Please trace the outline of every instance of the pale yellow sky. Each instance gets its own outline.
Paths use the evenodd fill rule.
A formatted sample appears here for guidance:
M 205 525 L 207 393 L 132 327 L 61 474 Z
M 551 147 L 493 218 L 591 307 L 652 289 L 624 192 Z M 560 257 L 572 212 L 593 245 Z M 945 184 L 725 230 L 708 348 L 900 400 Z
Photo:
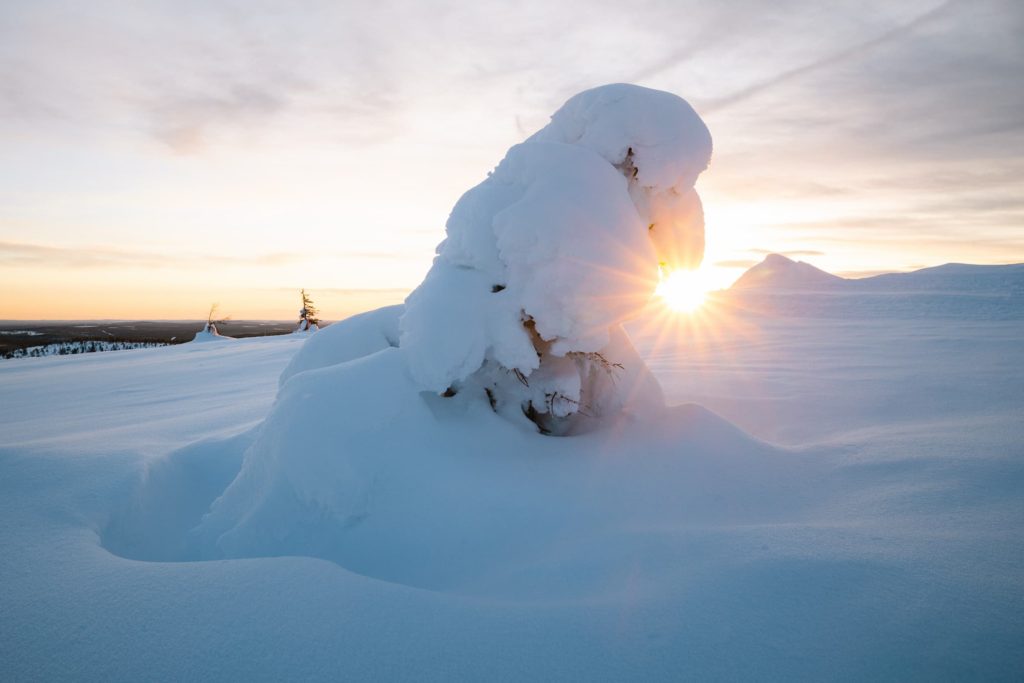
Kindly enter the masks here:
M 601 83 L 627 81 L 671 91 L 689 100 L 706 121 L 716 142 L 712 165 L 698 183 L 706 211 L 708 249 L 705 264 L 711 281 L 724 287 L 769 251 L 781 252 L 840 274 L 912 269 L 946 262 L 1003 263 L 1024 261 L 1024 47 L 1024 11 L 1015 1 L 786 3 L 785 8 L 753 3 L 652 2 L 501 3 L 310 3 L 304 7 L 181 2 L 129 3 L 9 2 L 0 7 L 0 319 L 202 318 L 213 301 L 234 318 L 291 319 L 301 286 L 313 293 L 326 320 L 400 300 L 425 274 L 453 203 L 573 93 Z

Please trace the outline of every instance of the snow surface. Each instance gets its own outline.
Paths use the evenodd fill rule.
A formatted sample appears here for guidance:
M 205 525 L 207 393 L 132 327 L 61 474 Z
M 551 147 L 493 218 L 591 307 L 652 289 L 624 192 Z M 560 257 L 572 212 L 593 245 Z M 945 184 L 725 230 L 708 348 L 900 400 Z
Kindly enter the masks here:
M 777 316 L 719 301 L 697 319 L 637 320 L 631 328 L 638 349 L 664 385 L 669 404 L 698 400 L 655 414 L 620 418 L 606 429 L 571 438 L 547 438 L 497 415 L 464 393 L 449 399 L 417 392 L 392 345 L 399 309 L 379 311 L 305 337 L 292 335 L 114 353 L 6 361 L 0 369 L 0 679 L 91 679 L 702 680 L 717 679 L 838 680 L 1019 680 L 1024 673 L 1024 420 L 1024 306 L 1005 304 L 997 317 L 961 317 L 960 293 L 931 294 L 948 312 L 879 317 L 855 295 L 831 293 L 830 315 Z

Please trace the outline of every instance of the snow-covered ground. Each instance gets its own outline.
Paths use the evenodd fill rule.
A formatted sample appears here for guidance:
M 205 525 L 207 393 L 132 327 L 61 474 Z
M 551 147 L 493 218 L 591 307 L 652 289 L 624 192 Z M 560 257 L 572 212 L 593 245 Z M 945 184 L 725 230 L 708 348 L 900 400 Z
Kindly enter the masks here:
M 636 320 L 629 329 L 674 408 L 658 420 L 622 419 L 607 429 L 566 438 L 540 436 L 460 400 L 423 396 L 418 405 L 387 401 L 389 388 L 406 386 L 385 361 L 394 351 L 289 378 L 270 422 L 253 432 L 274 405 L 279 376 L 299 348 L 332 332 L 88 355 L 6 361 L 0 372 L 0 680 L 209 680 L 213 679 L 586 680 L 1021 680 L 1024 668 L 1024 303 L 1013 293 L 974 293 L 994 305 L 964 307 L 964 296 L 929 284 L 928 307 L 914 305 L 921 292 L 771 292 L 723 295 L 694 318 Z M 260 459 L 216 512 L 203 517 L 240 471 L 246 447 L 263 448 L 285 418 L 302 433 L 287 445 L 302 469 Z M 356 473 L 338 480 L 371 482 L 323 506 L 324 519 L 302 517 L 300 501 L 249 484 L 290 478 L 292 494 L 329 495 L 341 460 Z M 417 427 L 406 431 L 345 422 L 375 404 Z M 234 529 L 214 552 L 204 545 L 203 533 L 223 521 Z M 331 404 L 318 400 L 334 387 L 350 392 Z M 331 506 L 348 506 L 349 518 L 330 520 Z M 394 345 L 388 332 L 376 346 Z

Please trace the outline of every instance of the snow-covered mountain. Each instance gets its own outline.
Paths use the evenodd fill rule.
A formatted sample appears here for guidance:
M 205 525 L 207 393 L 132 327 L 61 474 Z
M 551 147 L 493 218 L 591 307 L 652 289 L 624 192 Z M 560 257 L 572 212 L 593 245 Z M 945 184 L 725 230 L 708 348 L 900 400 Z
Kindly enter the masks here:
M 780 290 L 814 290 L 835 288 L 842 285 L 845 279 L 828 273 L 802 261 L 794 261 L 780 254 L 768 254 L 762 262 L 754 266 L 744 273 L 732 286 L 734 290 L 757 289 Z
M 938 292 L 972 294 L 994 294 L 1015 295 L 1024 294 L 1024 264 L 994 265 L 979 265 L 952 263 L 904 273 L 890 273 L 862 278 L 844 278 L 831 274 L 803 261 L 795 261 L 780 254 L 769 254 L 763 261 L 746 271 L 732 286 L 730 291 L 741 293 L 747 291 L 765 292 L 818 291 L 863 292 Z
M 994 265 L 979 265 L 951 263 L 943 265 L 927 268 L 907 273 L 889 273 L 866 278 L 847 281 L 861 291 L 894 291 L 921 292 L 925 291 L 959 293 L 986 293 L 1014 295 L 1024 294 L 1024 264 Z

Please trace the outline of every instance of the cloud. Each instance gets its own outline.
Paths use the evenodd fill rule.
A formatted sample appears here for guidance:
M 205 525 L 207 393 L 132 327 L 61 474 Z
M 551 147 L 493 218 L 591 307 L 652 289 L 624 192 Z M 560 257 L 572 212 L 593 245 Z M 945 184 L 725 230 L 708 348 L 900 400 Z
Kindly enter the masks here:
M 825 256 L 824 252 L 816 250 L 787 250 L 789 251 L 772 250 L 760 248 L 754 248 L 746 250 L 750 252 L 765 255 L 774 253 L 783 255 L 788 257 L 811 256 Z
M 789 69 L 727 95 L 703 103 L 702 110 L 709 114 L 741 103 L 748 99 L 765 91 L 801 77 L 864 55 L 878 47 L 900 39 L 913 31 L 946 13 L 954 5 L 958 4 L 963 0 L 948 0 L 906 22 L 890 28 L 878 35 L 793 68 Z
M 101 246 L 57 246 L 23 242 L 0 241 L 0 264 L 11 266 L 88 269 L 93 268 L 126 268 L 197 269 L 215 267 L 274 267 L 323 260 L 346 262 L 365 260 L 395 261 L 409 258 L 411 253 L 400 251 L 348 251 L 340 252 L 323 251 L 314 255 L 292 252 L 270 252 L 239 256 L 213 253 L 180 251 L 176 252 L 113 248 Z
M 709 110 L 714 114 L 744 116 L 754 112 L 773 133 L 803 143 L 791 150 L 813 152 L 812 160 L 821 166 L 823 148 L 846 163 L 870 160 L 883 168 L 914 160 L 971 162 L 982 159 L 1019 159 L 1024 146 L 1024 89 L 1014 85 L 1014 75 L 1024 70 L 1024 49 L 1019 38 L 1024 28 L 1024 6 L 1011 0 L 981 0 L 977 2 L 945 2 L 850 47 L 827 54 L 722 98 Z
M 202 148 L 206 131 L 212 126 L 235 125 L 245 125 L 255 119 L 265 119 L 282 111 L 288 106 L 287 89 L 282 87 L 271 88 L 267 84 L 249 85 L 237 83 L 224 86 L 218 94 L 172 97 L 164 96 L 152 106 L 153 136 L 176 152 L 183 153 L 194 153 Z
M 115 249 L 103 247 L 63 247 L 17 242 L 0 241 L 0 263 L 9 266 L 86 269 L 91 268 L 200 268 L 234 266 L 261 266 L 270 267 L 308 261 L 308 256 L 294 253 L 269 253 L 250 256 L 233 256 L 199 253 L 173 253 Z
M 175 0 L 121 4 L 10 0 L 0 5 L 0 142 L 14 141 L 23 152 L 13 163 L 0 160 L 0 172 L 17 180 L 16 189 L 0 188 L 1 217 L 67 227 L 67 242 L 90 239 L 88 229 L 122 209 L 87 183 L 71 188 L 49 184 L 53 174 L 36 168 L 31 186 L 32 165 L 54 166 L 38 147 L 75 151 L 86 168 L 91 154 L 101 158 L 87 173 L 76 168 L 61 179 L 71 184 L 90 174 L 145 191 L 154 186 L 192 202 L 195 179 L 223 171 L 226 179 L 238 159 L 282 160 L 271 180 L 309 186 L 351 168 L 394 189 L 410 213 L 434 201 L 438 191 L 404 163 L 411 157 L 447 165 L 444 177 L 479 178 L 509 145 L 536 129 L 574 90 L 624 79 L 680 93 L 707 119 L 717 146 L 711 168 L 701 182 L 718 203 L 746 203 L 747 214 L 771 223 L 762 243 L 817 245 L 851 245 L 868 238 L 899 248 L 929 238 L 948 245 L 985 240 L 1024 255 L 1011 230 L 1019 230 L 1024 192 L 1024 40 L 1024 5 L 1015 0 L 889 2 L 864 0 L 702 3 L 671 0 L 541 2 L 529 0 L 513 4 L 308 2 L 275 8 L 220 0 L 183 5 Z M 124 250 L 31 244 L 37 236 L 5 227 L 0 259 L 5 265 L 59 263 L 81 268 L 251 263 L 187 252 L 164 256 L 127 243 Z M 341 177 L 337 181 L 347 207 L 323 210 L 351 238 L 345 259 L 395 259 L 363 225 L 362 216 L 382 214 L 380 197 L 363 196 Z M 192 215 L 213 217 L 183 232 L 183 244 L 232 216 L 231 198 L 215 206 L 189 205 Z M 286 231 L 269 224 L 259 247 L 283 264 L 297 259 Z M 262 209 L 258 191 L 240 200 Z M 320 208 L 314 197 L 302 210 L 314 217 Z M 802 222 L 781 223 L 794 212 Z M 189 174 L 200 166 L 212 174 Z
M 1019 39 L 1024 11 L 1015 0 L 923 4 L 911 17 L 882 2 L 838 2 L 824 10 L 815 3 L 790 0 L 779 6 L 747 1 L 713 4 L 650 0 L 632 6 L 604 1 L 469 8 L 457 2 L 400 5 L 312 2 L 295 11 L 265 12 L 217 1 L 201 3 L 184 15 L 176 2 L 144 3 L 117 11 L 65 1 L 61 11 L 46 11 L 29 2 L 5 4 L 8 28 L 0 34 L 0 89 L 8 116 L 20 111 L 23 124 L 37 125 L 42 118 L 73 120 L 89 127 L 135 128 L 176 153 L 196 153 L 222 138 L 247 141 L 294 127 L 356 144 L 384 140 L 403 126 L 404 115 L 426 102 L 447 101 L 459 109 L 517 105 L 506 117 L 510 131 L 530 132 L 574 90 L 614 80 L 630 80 L 671 88 L 690 98 L 713 123 L 735 121 L 761 139 L 827 139 L 829 148 L 870 148 L 872 154 L 894 144 L 923 151 L 962 146 L 964 139 L 1000 138 L 1022 132 L 1023 89 L 1015 86 L 1024 63 Z M 572 33 L 561 27 L 574 21 Z
M 308 290 L 319 295 L 382 295 L 386 296 L 395 295 L 407 295 L 411 290 L 407 288 L 341 288 L 320 287 Z M 294 292 L 296 287 L 279 287 L 271 289 L 255 290 L 257 291 Z
M 194 154 L 223 138 L 248 142 L 256 135 L 291 125 L 288 114 L 299 114 L 306 129 L 315 124 L 326 138 L 341 137 L 355 144 L 394 125 L 393 74 L 402 67 L 389 62 L 395 45 L 384 32 L 367 30 L 388 9 L 375 6 L 355 11 L 344 3 L 313 3 L 295 12 L 244 11 L 232 2 L 199 3 L 183 13 L 180 3 L 159 1 L 116 10 L 58 0 L 59 9 L 14 0 L 0 8 L 0 119 L 35 129 L 42 125 L 68 125 L 98 133 L 131 132 L 146 135 L 176 153 Z M 400 33 L 401 21 L 390 27 Z

